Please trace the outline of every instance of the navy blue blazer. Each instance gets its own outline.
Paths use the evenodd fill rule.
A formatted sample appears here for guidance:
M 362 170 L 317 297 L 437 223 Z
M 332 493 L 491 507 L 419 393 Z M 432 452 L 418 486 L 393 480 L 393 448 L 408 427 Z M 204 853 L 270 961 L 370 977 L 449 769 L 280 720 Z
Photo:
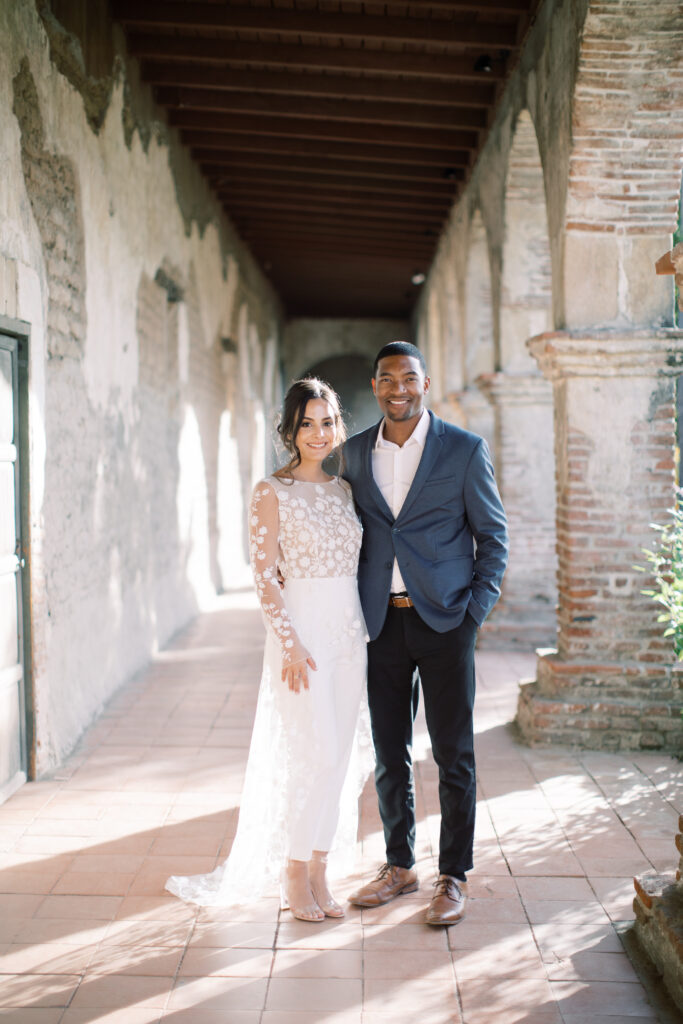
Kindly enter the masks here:
M 496 484 L 487 444 L 481 437 L 442 420 L 429 411 L 430 422 L 423 453 L 411 487 L 395 520 L 372 475 L 372 452 L 379 431 L 380 423 L 349 438 L 344 447 L 344 478 L 349 481 L 364 530 L 358 574 L 360 596 L 370 638 L 375 639 L 381 631 L 387 612 L 394 556 L 417 613 L 432 628 L 441 633 L 460 625 L 467 610 L 480 626 L 500 596 L 500 587 L 508 556 L 507 522 Z

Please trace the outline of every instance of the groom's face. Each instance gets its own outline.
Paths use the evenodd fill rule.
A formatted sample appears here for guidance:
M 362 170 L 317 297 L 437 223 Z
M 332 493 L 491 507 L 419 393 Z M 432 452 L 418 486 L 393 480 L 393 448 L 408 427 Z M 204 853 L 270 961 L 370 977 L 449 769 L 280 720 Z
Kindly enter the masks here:
M 377 368 L 376 376 L 372 381 L 372 387 L 380 408 L 386 419 L 395 422 L 407 421 L 422 414 L 424 395 L 428 392 L 430 381 L 425 375 L 417 358 L 405 355 L 393 355 L 381 359 Z

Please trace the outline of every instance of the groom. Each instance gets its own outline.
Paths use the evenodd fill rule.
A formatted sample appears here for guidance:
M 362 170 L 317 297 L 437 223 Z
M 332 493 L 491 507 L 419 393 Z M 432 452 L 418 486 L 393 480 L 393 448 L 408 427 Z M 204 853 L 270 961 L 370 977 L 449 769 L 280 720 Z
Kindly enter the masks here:
M 463 918 L 467 891 L 466 872 L 471 869 L 476 797 L 472 715 L 475 693 L 474 652 L 477 630 L 498 599 L 508 551 L 505 516 L 497 489 L 486 442 L 476 435 L 443 421 L 423 407 L 430 383 L 422 353 L 412 344 L 398 341 L 384 346 L 375 359 L 372 387 L 383 416 L 382 422 L 349 438 L 344 448 L 344 476 L 351 484 L 364 531 L 359 567 L 359 588 L 370 639 L 368 650 L 368 693 L 376 760 L 375 779 L 388 859 L 375 879 L 350 896 L 351 904 L 373 908 L 419 887 L 414 865 L 415 813 L 411 749 L 413 726 L 418 697 L 416 669 L 419 673 L 433 755 L 439 768 L 441 820 L 439 876 L 426 918 L 430 925 L 451 925 Z

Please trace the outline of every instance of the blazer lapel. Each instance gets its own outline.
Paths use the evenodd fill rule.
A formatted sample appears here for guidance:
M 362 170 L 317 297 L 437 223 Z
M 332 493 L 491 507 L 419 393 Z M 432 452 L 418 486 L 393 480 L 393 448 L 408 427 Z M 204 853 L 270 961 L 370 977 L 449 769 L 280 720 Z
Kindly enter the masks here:
M 412 483 L 396 521 L 399 522 L 408 511 L 421 491 L 424 484 L 427 480 L 440 453 L 442 445 L 441 435 L 443 431 L 443 422 L 430 412 L 430 424 L 421 458 Z

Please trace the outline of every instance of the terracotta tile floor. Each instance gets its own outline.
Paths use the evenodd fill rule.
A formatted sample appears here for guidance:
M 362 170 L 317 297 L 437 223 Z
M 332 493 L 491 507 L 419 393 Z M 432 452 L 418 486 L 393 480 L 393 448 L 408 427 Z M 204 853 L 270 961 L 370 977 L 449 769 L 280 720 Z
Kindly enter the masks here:
M 374 911 L 350 910 L 344 920 L 308 926 L 279 911 L 276 895 L 248 908 L 196 911 L 163 892 L 167 875 L 208 870 L 227 853 L 234 831 L 259 674 L 263 626 L 249 594 L 224 599 L 190 626 L 114 699 L 55 777 L 29 784 L 0 808 L 0 1020 L 38 1024 L 211 1024 L 516 1024 L 645 1024 L 658 1019 L 621 945 L 617 929 L 632 919 L 632 875 L 646 869 L 672 870 L 677 813 L 683 806 L 680 764 L 664 756 L 642 754 L 630 756 L 525 748 L 517 743 L 508 724 L 514 715 L 518 680 L 533 674 L 533 655 L 482 653 L 478 658 L 477 730 L 479 797 L 475 872 L 471 873 L 469 918 L 451 930 L 429 928 L 421 921 L 434 873 L 439 824 L 436 778 L 422 717 L 418 719 L 416 741 L 420 891 Z M 373 786 L 364 793 L 357 874 L 339 887 L 341 897 L 377 867 L 383 852 Z

